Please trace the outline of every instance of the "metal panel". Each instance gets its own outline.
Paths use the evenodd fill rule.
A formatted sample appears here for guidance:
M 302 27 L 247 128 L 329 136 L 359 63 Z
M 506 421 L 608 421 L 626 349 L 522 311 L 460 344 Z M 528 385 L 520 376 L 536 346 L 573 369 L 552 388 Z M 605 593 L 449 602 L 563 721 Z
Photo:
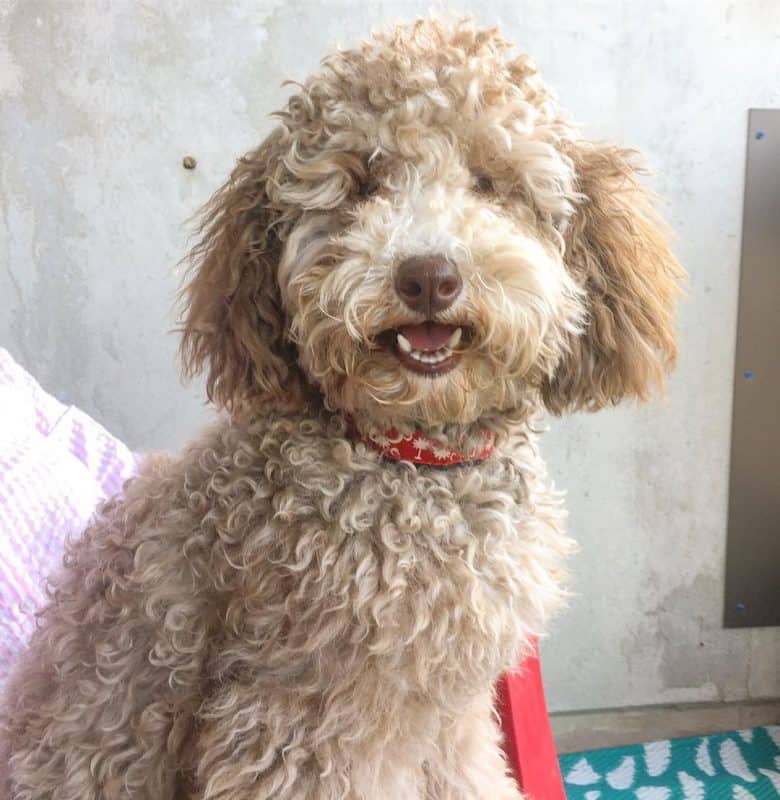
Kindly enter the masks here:
M 747 157 L 743 218 L 742 252 L 733 413 L 725 603 L 725 627 L 744 627 L 780 625 L 780 421 L 778 412 L 780 408 L 780 110 L 754 109 L 749 114 Z M 713 320 L 713 335 L 717 335 L 717 325 Z

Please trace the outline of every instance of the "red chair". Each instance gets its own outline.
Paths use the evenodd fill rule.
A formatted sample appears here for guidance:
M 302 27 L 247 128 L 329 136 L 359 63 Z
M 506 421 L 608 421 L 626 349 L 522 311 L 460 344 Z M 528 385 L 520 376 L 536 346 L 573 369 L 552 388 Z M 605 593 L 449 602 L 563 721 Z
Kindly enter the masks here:
M 504 750 L 520 786 L 530 800 L 566 800 L 544 694 L 538 651 L 536 646 L 532 655 L 528 657 L 518 670 L 502 677 L 497 686 L 497 706 L 504 735 Z

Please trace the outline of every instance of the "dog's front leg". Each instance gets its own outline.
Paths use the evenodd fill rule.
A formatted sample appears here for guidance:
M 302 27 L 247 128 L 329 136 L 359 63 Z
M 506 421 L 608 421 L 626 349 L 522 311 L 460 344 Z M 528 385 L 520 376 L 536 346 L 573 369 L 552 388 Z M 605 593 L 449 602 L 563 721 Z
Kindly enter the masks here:
M 429 777 L 427 800 L 522 800 L 523 796 L 509 770 L 501 745 L 501 734 L 494 715 L 492 697 L 487 693 L 470 702 L 459 717 L 443 727 L 440 739 L 440 757 L 427 763 L 426 768 Z
M 341 706 L 335 702 L 325 711 L 322 698 L 291 686 L 283 687 L 260 676 L 243 675 L 221 685 L 202 703 L 197 716 L 198 739 L 194 754 L 191 791 L 186 800 L 426 800 L 424 790 L 425 783 L 418 741 L 411 746 L 406 738 L 383 736 L 383 720 L 378 718 L 367 724 L 358 713 L 364 693 L 353 690 Z
M 176 792 L 176 773 L 200 692 L 201 671 L 214 605 L 198 589 L 207 565 L 182 557 L 200 541 L 197 522 L 175 506 L 177 484 L 150 462 L 143 468 L 147 474 L 130 484 L 126 496 L 113 500 L 99 512 L 80 541 L 69 547 L 64 571 L 54 582 L 49 605 L 39 614 L 39 627 L 6 687 L 0 707 L 0 800 L 172 800 Z

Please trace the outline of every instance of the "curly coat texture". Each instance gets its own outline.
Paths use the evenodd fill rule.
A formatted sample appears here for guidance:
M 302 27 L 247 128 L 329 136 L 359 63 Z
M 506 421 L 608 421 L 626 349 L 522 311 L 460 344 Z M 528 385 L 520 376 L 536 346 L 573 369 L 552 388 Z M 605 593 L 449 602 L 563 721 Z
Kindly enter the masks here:
M 100 509 L 81 540 L 71 545 L 36 634 L 7 688 L 0 715 L 0 792 L 12 800 L 183 799 L 196 800 L 517 800 L 520 796 L 501 753 L 491 689 L 501 673 L 512 668 L 564 597 L 562 559 L 573 547 L 563 531 L 563 512 L 538 453 L 532 426 L 539 410 L 596 409 L 630 396 L 645 398 L 674 361 L 673 308 L 681 273 L 627 151 L 586 142 L 562 116 L 527 57 L 506 61 L 506 43 L 496 31 L 426 20 L 382 34 L 356 49 L 336 53 L 293 95 L 268 140 L 242 160 L 206 208 L 184 300 L 182 355 L 186 373 L 206 372 L 208 395 L 226 415 L 175 458 L 149 458 L 140 476 Z M 447 256 L 463 277 L 463 292 L 435 321 L 466 329 L 455 369 L 435 377 L 410 372 L 387 343 L 387 332 L 423 321 L 394 294 L 393 277 L 402 259 L 433 252 Z M 348 434 L 417 429 L 460 448 L 487 428 L 496 434 L 496 453 L 483 462 L 442 469 L 389 462 Z

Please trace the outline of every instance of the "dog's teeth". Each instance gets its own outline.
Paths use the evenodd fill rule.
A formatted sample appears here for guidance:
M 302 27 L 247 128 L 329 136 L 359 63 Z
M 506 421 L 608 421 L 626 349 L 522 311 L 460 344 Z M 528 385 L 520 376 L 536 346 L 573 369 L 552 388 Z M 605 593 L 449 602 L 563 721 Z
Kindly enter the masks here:
M 412 353 L 412 348 L 410 343 L 402 334 L 398 333 L 397 336 L 397 343 L 400 350 L 405 353 Z
M 459 343 L 461 339 L 462 333 L 462 328 L 458 327 L 450 336 L 447 342 L 447 347 L 450 349 L 455 349 Z
M 438 364 L 452 356 L 452 351 L 446 346 L 434 351 L 424 351 L 413 349 L 406 351 L 404 345 L 401 345 L 399 340 L 399 347 L 407 353 L 410 357 L 419 362 L 429 364 Z M 407 343 L 409 341 L 403 340 Z

